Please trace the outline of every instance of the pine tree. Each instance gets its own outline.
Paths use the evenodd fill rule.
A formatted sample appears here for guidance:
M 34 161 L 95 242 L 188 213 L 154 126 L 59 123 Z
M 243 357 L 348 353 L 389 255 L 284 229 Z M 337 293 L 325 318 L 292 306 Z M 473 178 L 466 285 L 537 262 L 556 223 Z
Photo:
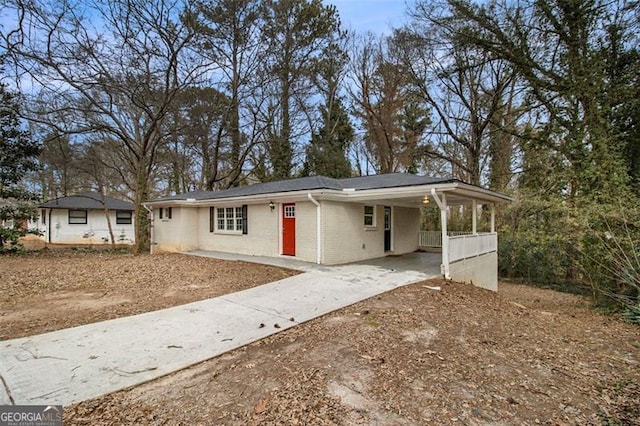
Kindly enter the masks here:
M 37 169 L 37 157 L 40 152 L 40 146 L 32 140 L 27 132 L 21 129 L 19 114 L 19 105 L 14 94 L 10 93 L 4 85 L 0 84 L 0 252 L 19 249 L 18 238 L 26 234 L 27 230 L 22 225 L 25 220 L 33 216 L 33 210 L 28 203 L 36 198 L 35 194 L 25 189 L 21 184 L 22 180 L 28 172 Z
M 354 131 L 346 111 L 340 99 L 336 99 L 333 106 L 329 110 L 326 106 L 322 108 L 323 124 L 319 131 L 313 133 L 310 143 L 307 148 L 306 159 L 303 172 L 304 175 L 321 175 L 336 178 L 351 177 L 351 166 L 347 156 L 347 151 L 354 138 Z

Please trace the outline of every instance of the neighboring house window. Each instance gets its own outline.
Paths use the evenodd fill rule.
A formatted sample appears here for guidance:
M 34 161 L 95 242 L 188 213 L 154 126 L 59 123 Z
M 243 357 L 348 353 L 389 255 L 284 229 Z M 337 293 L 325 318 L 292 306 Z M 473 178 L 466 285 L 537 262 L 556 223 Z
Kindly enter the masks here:
M 71 224 L 87 224 L 87 211 L 85 210 L 69 210 L 68 213 L 68 223 Z
M 46 225 L 46 210 L 42 209 L 41 212 L 41 220 L 43 225 Z
M 132 224 L 132 212 L 130 211 L 116 211 L 116 224 Z
M 221 207 L 215 208 L 216 216 L 216 230 L 219 231 L 239 233 L 247 234 L 247 206 L 244 205 L 240 207 Z M 212 218 L 210 216 L 210 230 L 214 229 L 211 222 Z M 210 215 L 214 212 L 212 207 L 210 210 Z
M 166 216 L 166 219 L 171 219 L 172 217 L 172 208 L 170 207 L 166 207 L 168 208 L 159 208 L 159 219 L 163 219 L 164 216 Z
M 368 227 L 374 227 L 375 225 L 375 206 L 365 205 L 364 208 L 364 225 Z

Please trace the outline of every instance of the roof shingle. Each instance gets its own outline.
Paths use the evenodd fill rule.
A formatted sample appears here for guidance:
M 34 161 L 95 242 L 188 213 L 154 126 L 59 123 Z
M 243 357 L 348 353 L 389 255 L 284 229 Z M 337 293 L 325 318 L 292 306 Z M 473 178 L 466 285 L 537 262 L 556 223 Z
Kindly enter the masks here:
M 324 189 L 329 190 L 341 190 L 350 188 L 358 190 L 399 187 L 451 182 L 456 181 L 455 179 L 421 176 L 402 173 L 385 174 L 337 179 L 321 176 L 315 176 L 255 184 L 218 191 L 195 191 L 155 200 L 153 201 L 164 201 L 193 199 L 198 200 L 218 199 L 276 193 Z
M 39 208 L 64 209 L 84 209 L 88 210 L 95 209 L 104 209 L 102 198 L 102 195 L 96 192 L 89 191 L 73 195 L 54 199 L 40 205 Z M 134 206 L 132 203 L 111 197 L 105 196 L 104 198 L 106 206 L 109 210 L 113 210 L 134 211 Z

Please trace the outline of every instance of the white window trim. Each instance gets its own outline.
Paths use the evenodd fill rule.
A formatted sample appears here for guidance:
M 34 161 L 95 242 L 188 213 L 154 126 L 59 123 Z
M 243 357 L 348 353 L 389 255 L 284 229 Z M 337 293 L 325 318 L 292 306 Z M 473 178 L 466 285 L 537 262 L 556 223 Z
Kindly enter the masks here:
M 365 229 L 370 229 L 377 228 L 377 206 L 368 204 L 363 206 L 363 220 L 363 225 Z M 364 224 L 364 218 L 368 216 L 372 216 L 372 223 L 373 224 L 369 225 Z M 370 215 L 365 213 L 366 206 L 367 207 L 372 207 L 374 212 Z
M 219 228 L 219 220 L 218 213 L 220 210 L 224 210 L 228 208 L 233 208 L 234 214 L 234 229 L 237 224 L 238 219 L 242 221 L 242 206 L 229 206 L 227 207 L 215 207 L 215 229 L 214 234 L 231 235 L 243 235 L 243 231 L 241 227 L 238 231 L 237 229 L 232 230 L 222 229 Z M 238 208 L 240 209 L 240 217 L 237 216 Z M 225 221 L 227 220 L 225 212 Z

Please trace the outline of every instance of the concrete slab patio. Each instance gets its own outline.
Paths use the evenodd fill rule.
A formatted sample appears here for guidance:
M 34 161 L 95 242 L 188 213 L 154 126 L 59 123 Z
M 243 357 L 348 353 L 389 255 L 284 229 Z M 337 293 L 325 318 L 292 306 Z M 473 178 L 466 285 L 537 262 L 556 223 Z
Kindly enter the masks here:
M 325 314 L 395 288 L 439 275 L 439 257 L 415 252 L 410 255 L 332 267 L 291 262 L 289 267 L 307 272 L 280 281 L 215 298 L 148 313 L 91 324 L 29 337 L 0 342 L 0 404 L 58 404 L 67 405 L 139 384 L 188 367 Z M 217 257 L 223 254 L 201 252 L 195 254 Z M 234 256 L 238 260 L 261 261 L 255 258 Z

